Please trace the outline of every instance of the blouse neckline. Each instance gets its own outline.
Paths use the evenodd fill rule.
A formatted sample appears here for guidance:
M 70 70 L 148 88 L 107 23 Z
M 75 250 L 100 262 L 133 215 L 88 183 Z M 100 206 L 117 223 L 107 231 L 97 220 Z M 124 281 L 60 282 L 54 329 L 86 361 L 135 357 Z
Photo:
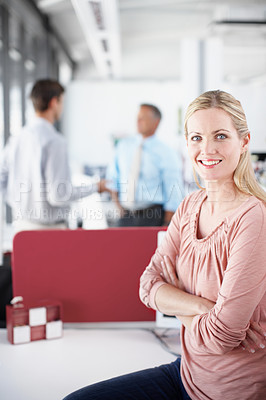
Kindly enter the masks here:
M 220 228 L 220 227 L 224 225 L 232 215 L 236 215 L 240 209 L 241 209 L 243 213 L 243 204 L 240 205 L 221 221 L 209 234 L 202 238 L 198 238 L 197 234 L 198 230 L 198 226 L 199 220 L 200 210 L 203 203 L 206 200 L 207 196 L 206 192 L 204 192 L 201 200 L 198 204 L 198 206 L 194 215 L 193 232 L 193 237 L 196 242 L 202 243 L 206 241 L 216 233 Z M 257 199 L 253 196 L 250 196 L 245 202 L 244 204 L 246 205 L 250 203 L 251 199 Z

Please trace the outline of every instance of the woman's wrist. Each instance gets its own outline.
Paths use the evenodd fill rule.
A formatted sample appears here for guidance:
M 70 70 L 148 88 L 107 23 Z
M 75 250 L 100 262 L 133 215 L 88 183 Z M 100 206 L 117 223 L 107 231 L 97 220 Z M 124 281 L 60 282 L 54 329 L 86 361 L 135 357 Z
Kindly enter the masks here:
M 215 303 L 205 298 L 197 296 L 198 301 L 197 303 L 198 309 L 196 314 L 199 315 L 207 313 L 214 307 Z
M 207 299 L 194 295 L 188 293 L 183 290 L 168 284 L 164 284 L 157 289 L 155 296 L 155 304 L 157 309 L 163 313 L 170 315 L 175 315 L 192 316 L 208 313 L 210 309 L 212 309 L 215 304 Z

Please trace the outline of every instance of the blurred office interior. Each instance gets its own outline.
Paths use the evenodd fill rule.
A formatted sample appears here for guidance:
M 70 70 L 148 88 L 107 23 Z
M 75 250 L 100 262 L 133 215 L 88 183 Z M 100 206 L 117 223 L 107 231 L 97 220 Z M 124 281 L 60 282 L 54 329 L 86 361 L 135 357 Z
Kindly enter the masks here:
M 241 101 L 246 113 L 251 135 L 251 148 L 255 172 L 262 185 L 266 188 L 266 0 L 0 0 L 0 155 L 10 136 L 19 134 L 21 127 L 34 114 L 28 93 L 36 79 L 49 78 L 59 80 L 66 88 L 64 113 L 57 127 L 67 139 L 73 183 L 89 183 L 105 176 L 106 167 L 112 159 L 117 142 L 123 137 L 136 134 L 136 117 L 140 103 L 153 103 L 161 109 L 163 116 L 157 135 L 182 156 L 185 188 L 188 193 L 194 186 L 183 133 L 184 113 L 189 103 L 202 92 L 215 89 L 228 91 Z M 73 204 L 69 225 L 70 230 L 48 232 L 24 232 L 17 235 L 17 253 L 12 249 L 14 236 L 11 211 L 0 196 L 0 328 L 6 327 L 5 306 L 11 301 L 12 294 L 56 298 L 64 303 L 66 316 L 71 311 L 70 328 L 64 324 L 64 338 L 52 341 L 41 340 L 13 347 L 8 341 L 6 329 L 0 329 L 0 382 L 2 400 L 57 400 L 80 387 L 103 379 L 173 361 L 181 351 L 176 318 L 153 312 L 142 305 L 138 296 L 139 278 L 163 234 L 154 228 L 123 231 L 108 229 L 116 212 L 109 195 L 96 193 Z M 71 323 L 75 322 L 80 309 L 83 313 L 79 322 L 87 324 L 94 329 L 74 329 Z M 11 272 L 11 254 L 13 273 L 13 287 Z M 77 229 L 81 220 L 84 229 Z M 158 334 L 157 328 L 163 329 L 163 334 Z
M 120 138 L 136 134 L 136 117 L 139 103 L 154 103 L 162 110 L 163 118 L 157 134 L 183 156 L 184 169 L 183 174 L 188 191 L 190 186 L 191 172 L 186 156 L 183 134 L 183 119 L 185 110 L 190 101 L 202 92 L 211 89 L 222 89 L 230 92 L 241 101 L 246 112 L 252 137 L 251 145 L 257 176 L 265 186 L 266 120 L 266 1 L 227 0 L 223 1 L 197 0 L 38 0 L 0 0 L 0 52 L 1 56 L 0 75 L 0 149 L 4 146 L 9 136 L 18 134 L 21 127 L 34 112 L 28 97 L 31 86 L 36 79 L 49 77 L 57 79 L 66 87 L 65 108 L 59 128 L 68 140 L 73 180 L 78 183 L 86 174 L 86 179 L 97 179 L 102 176 L 114 153 L 115 145 Z M 96 195 L 75 205 L 75 220 L 83 208 L 100 207 L 99 219 L 90 217 L 84 224 L 85 229 L 104 228 L 108 226 L 105 216 L 111 206 L 108 196 Z M 12 218 L 9 210 L 2 206 L 1 220 L 3 243 L 11 225 Z M 72 221 L 72 227 L 76 227 L 76 221 Z

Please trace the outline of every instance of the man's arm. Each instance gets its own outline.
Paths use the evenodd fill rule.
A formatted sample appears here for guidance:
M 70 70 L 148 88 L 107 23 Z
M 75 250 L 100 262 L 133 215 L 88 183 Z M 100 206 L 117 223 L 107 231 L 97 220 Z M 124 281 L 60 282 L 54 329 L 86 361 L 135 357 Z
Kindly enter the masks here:
M 169 211 L 165 210 L 164 213 L 164 220 L 163 225 L 167 226 L 169 225 L 174 214 L 174 212 L 173 211 Z
M 120 213 L 120 217 L 122 217 L 123 216 L 125 211 L 121 204 L 119 199 L 120 181 L 120 176 L 119 159 L 121 144 L 118 144 L 115 153 L 114 157 L 112 161 L 108 166 L 106 175 L 106 179 L 108 180 L 112 200 L 115 204 Z
M 47 144 L 44 155 L 45 162 L 44 173 L 44 177 L 47 187 L 47 201 L 53 206 L 64 206 L 69 203 L 90 195 L 104 188 L 104 183 L 92 183 L 88 185 L 87 183 L 75 187 L 72 183 L 67 150 L 67 144 L 64 138 L 59 137 Z
M 182 165 L 181 160 L 175 152 L 170 149 L 163 159 L 162 170 L 163 195 L 164 203 L 163 202 L 165 212 L 164 225 L 169 225 L 169 224 L 174 213 L 182 201 L 184 197 L 184 187 L 182 173 Z
M 124 215 L 125 211 L 121 204 L 119 200 L 118 192 L 114 191 L 111 191 L 111 196 L 113 201 L 116 205 L 120 213 L 120 217 L 124 217 L 122 216 Z
M 9 156 L 12 140 L 10 139 L 3 150 L 2 155 L 2 159 L 0 165 L 0 190 L 1 192 L 5 192 L 6 188 L 7 188 L 9 171 Z
M 108 181 L 104 179 L 101 179 L 97 184 L 99 194 L 100 193 L 105 192 L 110 192 L 108 193 L 112 194 L 112 190 L 110 189 L 108 185 Z

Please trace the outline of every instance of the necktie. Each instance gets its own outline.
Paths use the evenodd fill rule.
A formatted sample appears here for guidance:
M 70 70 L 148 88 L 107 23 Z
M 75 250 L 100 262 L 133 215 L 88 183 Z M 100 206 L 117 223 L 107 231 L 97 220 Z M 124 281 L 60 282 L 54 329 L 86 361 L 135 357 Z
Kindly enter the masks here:
M 134 207 L 135 195 L 137 185 L 140 171 L 141 162 L 141 158 L 143 146 L 143 142 L 141 142 L 139 146 L 137 148 L 133 157 L 133 158 L 129 174 L 128 195 L 128 199 L 127 204 L 128 208 L 130 208 Z

